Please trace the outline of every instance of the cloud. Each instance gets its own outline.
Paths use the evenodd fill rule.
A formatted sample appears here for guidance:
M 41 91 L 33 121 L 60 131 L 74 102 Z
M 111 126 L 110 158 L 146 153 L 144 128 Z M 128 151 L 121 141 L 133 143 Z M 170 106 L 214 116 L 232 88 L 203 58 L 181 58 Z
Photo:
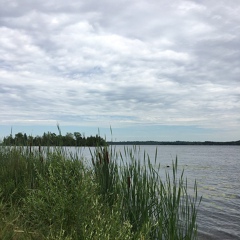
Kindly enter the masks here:
M 122 1 L 116 2 L 104 0 L 100 3 L 94 0 L 82 2 L 76 1 L 66 2 L 59 0 L 48 2 L 23 0 L 20 5 L 18 1 L 0 1 L 0 112 L 0 125 L 30 124 L 41 125 L 60 123 L 65 125 L 106 126 L 112 125 L 114 127 L 138 125 L 169 125 L 196 126 L 204 128 L 239 129 L 239 101 L 240 51 L 239 44 L 240 8 L 236 2 L 220 0 L 217 5 L 214 1 L 176 1 L 167 3 L 163 1 Z

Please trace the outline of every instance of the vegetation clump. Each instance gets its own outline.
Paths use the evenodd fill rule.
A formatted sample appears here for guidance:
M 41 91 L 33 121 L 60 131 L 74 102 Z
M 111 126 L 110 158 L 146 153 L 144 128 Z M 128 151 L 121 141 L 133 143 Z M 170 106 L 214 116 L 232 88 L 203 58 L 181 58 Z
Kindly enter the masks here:
M 20 132 L 16 134 L 14 137 L 11 133 L 10 135 L 3 138 L 2 145 L 6 145 L 10 146 L 14 145 L 23 146 L 21 145 L 28 146 L 28 145 L 35 146 L 60 146 L 58 145 L 65 146 L 95 146 L 99 145 L 103 146 L 106 145 L 106 141 L 101 137 L 99 135 L 86 137 L 80 133 L 76 132 L 72 133 L 68 132 L 64 135 L 62 135 L 60 130 L 59 129 L 59 134 L 58 134 L 50 132 L 45 133 L 45 131 L 42 136 L 36 136 L 34 137 L 25 133 Z
M 131 149 L 125 149 L 124 153 L 120 153 L 109 147 L 96 147 L 92 154 L 92 163 L 86 164 L 82 158 L 64 153 L 60 146 L 51 151 L 47 148 L 32 149 L 16 146 L 1 146 L 0 152 L 0 239 L 107 239 L 170 239 L 174 240 L 181 239 L 197 239 L 197 226 L 196 221 L 198 204 L 200 200 L 197 195 L 197 189 L 195 184 L 193 196 L 187 194 L 187 185 L 183 178 L 183 173 L 179 176 L 177 172 L 177 159 L 172 166 L 172 174 L 167 173 L 163 181 L 159 174 L 159 167 L 157 163 L 152 164 L 149 158 L 145 154 L 143 159 L 137 159 L 136 154 L 137 148 Z

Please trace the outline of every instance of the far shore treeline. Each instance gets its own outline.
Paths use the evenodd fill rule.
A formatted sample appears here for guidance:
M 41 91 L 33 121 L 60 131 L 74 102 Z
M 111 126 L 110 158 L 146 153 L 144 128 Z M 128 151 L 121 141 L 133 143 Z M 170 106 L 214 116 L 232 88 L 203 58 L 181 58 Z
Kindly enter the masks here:
M 198 141 L 161 141 L 128 141 L 112 142 L 108 142 L 109 145 L 240 145 L 240 140 L 238 141 L 220 142 L 206 141 L 202 142 Z
M 203 142 L 197 141 L 113 141 L 107 141 L 98 135 L 94 136 L 84 137 L 86 136 L 80 133 L 81 132 L 76 132 L 72 133 L 68 132 L 63 136 L 60 131 L 59 134 L 49 132 L 45 133 L 45 131 L 42 136 L 37 135 L 37 136 L 28 135 L 25 133 L 20 132 L 14 135 L 11 134 L 3 138 L 2 142 L 0 142 L 0 145 L 9 145 L 26 146 L 30 145 L 35 146 L 95 146 L 118 145 L 236 145 L 240 146 L 240 141 L 217 142 L 211 141 L 201 141 Z
M 107 144 L 105 140 L 98 135 L 94 136 L 85 137 L 85 136 L 78 132 L 71 133 L 67 132 L 65 135 L 52 133 L 53 132 L 49 132 L 45 133 L 45 131 L 42 136 L 36 136 L 34 137 L 25 133 L 18 132 L 14 137 L 11 133 L 9 136 L 3 138 L 2 145 L 9 145 L 14 146 L 12 145 L 25 146 L 31 145 L 34 146 L 103 146 Z

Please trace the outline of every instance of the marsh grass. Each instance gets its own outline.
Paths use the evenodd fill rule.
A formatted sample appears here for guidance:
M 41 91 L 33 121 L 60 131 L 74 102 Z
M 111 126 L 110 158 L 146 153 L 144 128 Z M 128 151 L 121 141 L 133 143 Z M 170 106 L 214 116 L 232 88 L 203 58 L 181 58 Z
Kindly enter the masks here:
M 172 173 L 166 172 L 164 180 L 159 176 L 160 164 L 157 164 L 157 149 L 153 165 L 145 151 L 141 160 L 140 148 L 135 147 L 131 149 L 124 147 L 124 155 L 115 151 L 104 148 L 97 148 L 95 154 L 91 155 L 96 157 L 92 162 L 100 190 L 100 195 L 101 193 L 110 206 L 116 201 L 121 211 L 122 219 L 130 222 L 135 239 L 139 239 L 144 236 L 147 239 L 197 239 L 197 226 L 196 222 L 197 212 L 197 208 L 201 201 L 197 193 L 197 184 L 194 185 L 194 196 L 189 195 L 187 189 L 187 179 L 184 179 L 184 170 L 179 174 L 177 168 L 178 162 L 177 158 L 172 164 Z
M 157 162 L 157 149 L 155 160 L 151 161 L 146 153 L 142 156 L 137 147 L 130 149 L 126 147 L 122 153 L 111 147 L 96 147 L 92 154 L 91 165 L 87 164 L 76 155 L 70 154 L 62 147 L 51 148 L 31 147 L 6 147 L 0 147 L 0 239 L 120 239 L 197 239 L 197 227 L 196 222 L 198 205 L 201 199 L 197 196 L 197 187 L 195 183 L 194 195 L 189 195 L 187 191 L 188 186 L 182 171 L 179 175 L 177 168 L 177 158 L 172 165 L 172 172 L 167 171 L 164 180 L 159 174 L 160 166 Z

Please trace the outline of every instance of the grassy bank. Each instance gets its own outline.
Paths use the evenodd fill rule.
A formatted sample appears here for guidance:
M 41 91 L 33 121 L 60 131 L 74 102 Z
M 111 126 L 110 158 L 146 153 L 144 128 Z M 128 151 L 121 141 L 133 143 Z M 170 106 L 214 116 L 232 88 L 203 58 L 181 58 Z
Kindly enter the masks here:
M 20 147 L 0 147 L 0 239 L 115 239 L 123 240 L 128 239 L 197 239 L 196 217 L 199 200 L 196 185 L 194 189 L 194 193 L 191 197 L 187 191 L 187 185 L 182 173 L 177 173 L 177 160 L 173 163 L 171 175 L 167 173 L 163 180 L 158 174 L 160 166 L 153 160 L 151 162 L 146 153 L 141 161 L 137 156 L 137 148 L 127 149 L 122 153 L 115 152 L 114 148 L 96 148 L 88 165 L 76 155 L 70 155 L 59 147 L 50 152 L 46 149 L 32 149 Z

